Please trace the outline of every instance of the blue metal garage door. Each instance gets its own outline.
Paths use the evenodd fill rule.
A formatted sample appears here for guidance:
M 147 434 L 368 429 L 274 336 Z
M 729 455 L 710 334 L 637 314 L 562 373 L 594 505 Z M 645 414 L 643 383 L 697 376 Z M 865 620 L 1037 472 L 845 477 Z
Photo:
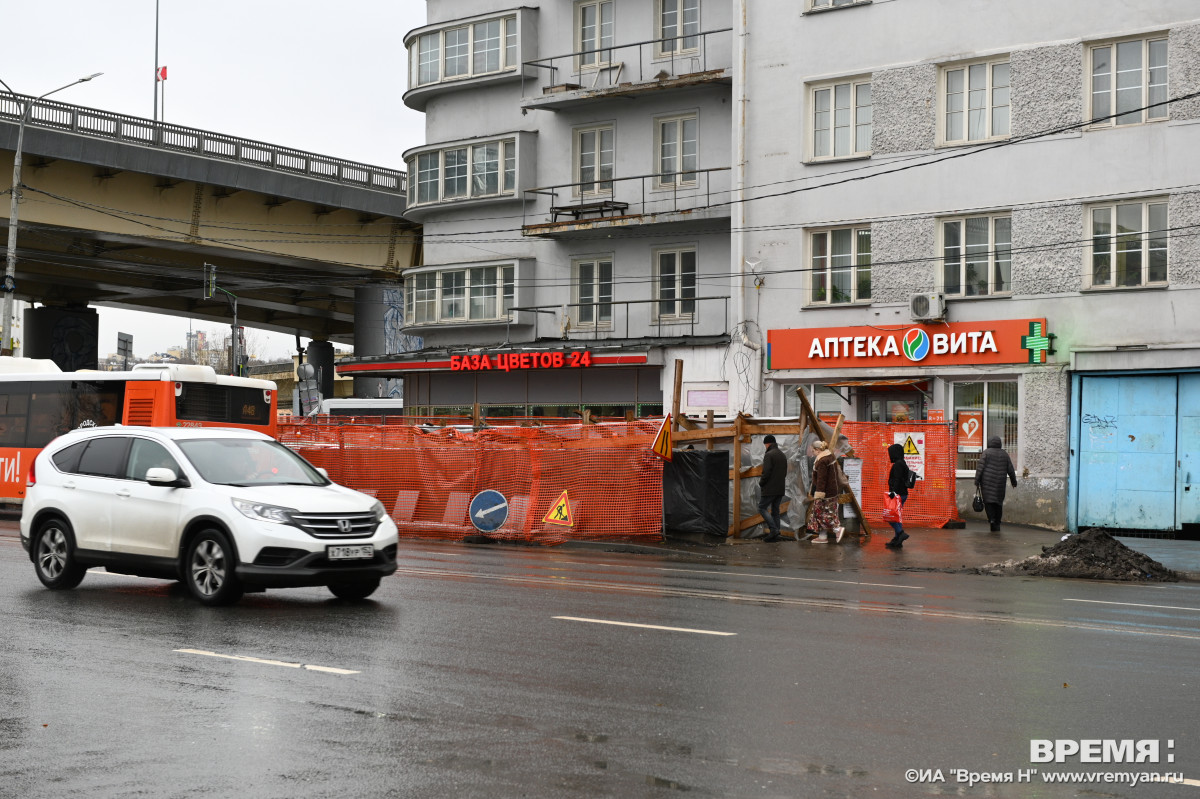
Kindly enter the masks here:
M 1083 377 L 1081 394 L 1078 519 L 1078 526 L 1161 530 L 1176 529 L 1177 491 L 1179 483 L 1176 455 L 1179 378 L 1172 376 Z
M 1179 455 L 1178 482 L 1178 524 L 1200 524 L 1200 373 L 1179 376 L 1179 394 L 1178 451 Z

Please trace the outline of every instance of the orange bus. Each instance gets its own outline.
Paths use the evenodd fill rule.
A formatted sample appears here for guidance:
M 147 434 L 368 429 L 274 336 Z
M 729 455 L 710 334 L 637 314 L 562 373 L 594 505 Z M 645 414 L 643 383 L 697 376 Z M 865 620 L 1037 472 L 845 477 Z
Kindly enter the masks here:
M 87 371 L 63 372 L 50 360 L 0 357 L 0 503 L 20 503 L 24 499 L 26 474 L 38 452 L 55 437 L 74 428 L 102 425 L 204 426 L 248 428 L 276 436 L 277 394 L 275 383 L 265 380 L 219 375 L 209 366 L 169 364 L 139 364 L 129 371 L 115 372 Z

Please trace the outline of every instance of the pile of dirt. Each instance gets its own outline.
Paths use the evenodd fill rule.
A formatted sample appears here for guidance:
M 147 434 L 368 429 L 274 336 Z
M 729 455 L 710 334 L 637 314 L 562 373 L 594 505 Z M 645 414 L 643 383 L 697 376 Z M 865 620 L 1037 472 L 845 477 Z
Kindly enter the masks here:
M 1044 547 L 1042 554 L 1018 561 L 1010 560 L 1002 563 L 988 564 L 972 571 L 979 574 L 1078 578 L 1123 581 L 1180 581 L 1180 575 L 1145 555 L 1130 549 L 1102 529 L 1089 529 L 1068 537 L 1051 547 Z

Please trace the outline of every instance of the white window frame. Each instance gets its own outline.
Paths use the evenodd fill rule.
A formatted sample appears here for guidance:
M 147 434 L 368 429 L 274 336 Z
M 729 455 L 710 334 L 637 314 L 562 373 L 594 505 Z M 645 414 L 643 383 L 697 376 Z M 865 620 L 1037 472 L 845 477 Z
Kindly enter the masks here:
M 699 261 L 698 248 L 694 245 L 658 248 L 653 250 L 653 311 L 652 318 L 655 323 L 666 323 L 685 322 L 695 319 L 698 313 L 697 302 L 699 279 Z M 662 258 L 666 255 L 673 255 L 675 259 L 675 274 L 671 291 L 674 296 L 664 298 L 663 293 Z M 689 287 L 682 268 L 683 255 L 692 254 L 693 267 Z M 675 306 L 669 313 L 663 311 L 662 304 L 670 302 Z M 686 309 L 687 303 L 691 303 L 691 310 Z M 690 290 L 690 297 L 686 296 Z
M 1013 460 L 1014 467 L 1019 469 L 1019 459 L 1021 455 L 1021 431 L 1024 417 L 1021 411 L 1023 396 L 1021 380 L 1016 377 L 992 376 L 957 379 L 946 378 L 947 415 L 954 417 L 946 421 L 958 425 L 958 410 L 974 410 L 982 413 L 983 427 L 981 434 L 984 452 L 988 441 L 993 436 L 998 435 L 1002 437 L 1003 447 Z M 997 430 L 992 427 L 992 417 L 1000 413 L 992 410 L 992 401 L 991 390 L 994 385 L 1009 385 L 1013 385 L 1017 397 L 1016 420 L 1016 441 L 1007 440 L 1009 437 L 1003 435 L 1003 429 Z M 982 383 L 983 388 L 982 408 L 961 408 L 956 404 L 955 389 L 957 385 Z M 955 454 L 955 464 L 956 478 L 974 477 L 975 468 L 963 469 L 958 468 L 958 464 L 964 454 L 975 454 L 977 459 L 982 455 L 982 451 L 978 453 L 965 453 L 961 451 Z
M 990 58 L 944 65 L 939 68 L 939 119 L 938 126 L 940 143 L 947 145 L 962 145 L 1010 139 L 1012 126 L 1011 105 L 1011 75 L 1010 56 L 1006 54 Z M 984 117 L 985 131 L 984 135 L 972 135 L 972 115 L 974 111 L 981 111 Z M 961 135 L 955 136 L 949 125 L 949 117 L 951 113 L 959 114 L 961 121 Z M 982 68 L 984 84 L 982 89 L 972 89 L 972 70 Z M 949 83 L 952 74 L 961 72 L 961 92 L 951 93 Z M 996 133 L 997 115 L 1000 108 L 1004 109 L 1004 130 Z M 976 100 L 972 95 L 976 91 L 981 91 L 983 104 L 973 109 L 970 104 Z M 1008 83 L 996 85 L 1000 66 L 1004 68 Z M 957 95 L 956 110 L 951 111 L 952 95 Z
M 575 305 L 572 315 L 573 327 L 596 330 L 611 330 L 613 325 L 614 267 L 615 261 L 611 253 L 601 255 L 576 257 L 572 259 L 572 303 L 597 302 L 595 306 Z M 595 299 L 590 300 L 585 297 L 583 273 L 587 267 L 591 267 L 591 278 L 588 282 L 588 294 Z M 602 265 L 607 265 L 608 277 L 606 281 L 603 276 Z
M 808 236 L 810 269 L 806 305 L 813 306 L 829 306 L 863 302 L 869 302 L 871 298 L 871 225 L 865 225 L 831 228 L 810 231 Z M 832 249 L 835 235 L 845 233 L 850 237 L 849 265 L 835 265 Z M 834 270 L 850 274 L 850 295 L 845 299 L 834 300 Z M 860 292 L 862 272 L 866 273 L 867 289 L 865 293 Z M 817 298 L 818 289 L 823 291 L 823 297 Z M 865 233 L 865 252 L 862 246 L 864 242 Z
M 1168 198 L 1163 197 L 1144 199 L 1129 199 L 1087 206 L 1086 226 L 1089 239 L 1085 264 L 1086 283 L 1090 288 L 1112 290 L 1167 285 L 1169 281 L 1170 247 Z M 1127 277 L 1129 270 L 1118 269 L 1120 252 L 1137 252 L 1141 267 L 1137 271 L 1138 283 L 1119 279 L 1123 272 Z M 1128 209 L 1139 208 L 1140 226 L 1138 231 L 1122 235 L 1117 230 L 1117 225 Z M 1161 279 L 1151 273 L 1151 261 L 1154 253 L 1161 253 Z M 1097 233 L 1098 215 L 1107 211 L 1108 233 Z M 1097 279 L 1101 273 L 1098 257 L 1107 255 L 1107 279 Z M 1152 228 L 1157 220 L 1160 236 L 1154 236 Z M 1128 246 L 1136 242 L 1136 249 Z
M 519 51 L 516 16 L 509 15 L 474 20 L 465 24 L 458 22 L 438 30 L 425 32 L 412 39 L 410 63 L 410 88 L 418 88 L 444 82 L 451 82 L 515 70 L 519 65 Z M 477 26 L 485 25 L 499 22 L 498 57 L 498 69 L 476 69 Z M 466 48 L 466 71 L 450 76 L 446 75 L 446 37 L 450 32 L 467 31 L 465 44 L 460 45 Z M 426 52 L 434 53 L 433 59 L 426 59 L 424 64 L 437 74 L 429 80 L 422 80 L 421 69 L 422 65 L 421 50 L 423 40 L 436 46 Z
M 466 264 L 418 273 L 405 278 L 406 324 L 413 326 L 443 324 L 502 322 L 511 319 L 511 309 L 515 304 L 515 263 L 476 265 Z M 491 314 L 476 310 L 491 303 L 495 312 Z M 459 305 L 458 310 L 449 310 L 449 302 Z
M 864 0 L 811 0 L 808 4 L 808 10 L 827 9 L 856 5 Z
M 699 159 L 699 126 L 698 113 L 694 111 L 655 119 L 655 162 L 654 167 L 656 188 L 666 189 L 697 186 L 698 181 Z M 679 168 L 668 171 L 664 150 L 668 143 L 674 147 L 673 159 Z M 687 149 L 688 141 L 685 137 L 684 129 L 689 121 L 694 124 L 695 138 L 691 139 L 691 153 Z M 663 131 L 668 126 L 673 126 L 673 132 L 670 136 L 671 142 Z
M 937 284 L 940 291 L 950 297 L 980 297 L 1012 294 L 1012 239 L 1011 212 L 1007 211 L 938 218 L 938 239 L 939 251 Z M 988 238 L 986 253 L 987 282 L 986 291 L 978 291 L 980 284 L 969 285 L 967 277 L 968 263 L 978 263 L 978 261 L 969 261 L 970 252 L 966 240 L 967 231 L 972 220 L 987 220 Z M 954 284 L 948 283 L 945 277 L 951 261 L 946 257 L 948 242 L 946 231 L 948 225 L 959 225 L 958 253 L 955 259 L 957 272 L 957 290 L 952 290 Z M 1008 262 L 1007 287 L 997 288 L 997 265 Z M 1007 226 L 1008 240 L 1006 245 L 998 239 L 997 232 Z
M 655 0 L 655 57 L 665 58 L 698 52 L 700 48 L 701 18 L 701 0 Z M 668 34 L 667 14 L 673 14 L 675 19 L 671 26 L 675 32 Z M 669 35 L 672 41 L 665 41 Z M 669 6 L 673 6 L 675 10 L 669 10 Z
M 579 0 L 574 6 L 574 30 L 573 35 L 576 57 L 576 67 L 580 70 L 592 70 L 604 68 L 611 64 L 612 52 L 615 42 L 615 3 L 611 0 Z M 585 11 L 588 7 L 595 11 L 595 37 L 585 41 L 583 25 Z M 606 38 L 604 16 L 607 12 L 608 18 L 608 33 Z M 584 52 L 598 49 L 599 52 Z
M 873 121 L 873 94 L 870 76 L 843 79 L 815 84 L 809 87 L 807 125 L 809 137 L 809 156 L 812 161 L 834 160 L 870 156 L 872 151 L 871 141 Z M 843 88 L 848 95 L 849 104 L 846 108 L 846 120 L 838 120 L 838 94 Z M 849 149 L 844 152 L 837 152 L 837 130 L 848 129 Z M 821 112 L 822 94 L 828 99 L 828 110 Z M 860 140 L 864 127 L 866 139 L 865 147 Z M 823 142 L 827 151 L 819 154 Z M 827 114 L 825 118 L 818 117 L 822 113 Z M 828 127 L 819 128 L 822 123 Z
M 1146 107 L 1155 102 L 1165 102 L 1169 96 L 1169 39 L 1166 33 L 1156 35 L 1122 39 L 1089 44 L 1085 78 L 1089 119 L 1114 116 L 1091 124 L 1090 128 L 1106 128 L 1165 121 L 1169 118 L 1169 106 Z M 1136 86 L 1119 87 L 1121 69 L 1117 61 L 1119 51 L 1134 44 L 1140 45 L 1139 66 L 1140 78 Z M 1121 92 L 1137 90 L 1137 99 L 1128 106 L 1144 110 L 1118 115 Z M 1107 74 L 1097 74 L 1097 62 L 1101 50 L 1109 53 Z M 1161 44 L 1162 64 L 1157 68 L 1150 66 L 1150 59 Z M 1097 95 L 1106 95 L 1106 102 L 1101 102 Z
M 575 194 L 580 197 L 599 196 L 610 196 L 613 191 L 613 174 L 615 170 L 615 149 L 616 143 L 615 124 L 606 124 L 575 128 L 573 137 Z M 594 136 L 594 145 L 587 150 L 587 155 L 594 157 L 592 178 L 586 181 L 583 175 L 585 150 L 584 141 L 589 134 Z M 603 158 L 605 151 L 603 141 L 605 132 L 610 136 L 611 148 L 606 152 L 611 153 L 609 163 L 605 164 Z M 605 166 L 609 168 L 605 176 Z
M 512 138 L 448 145 L 437 150 L 429 150 L 411 155 L 407 162 L 410 173 L 416 176 L 416 180 L 410 182 L 409 199 L 410 206 L 430 205 L 434 203 L 498 197 L 514 195 L 516 187 L 516 139 Z M 479 190 L 476 168 L 480 161 L 477 156 L 477 152 L 493 146 L 497 147 L 496 174 L 497 191 L 492 192 Z M 465 177 L 465 192 L 451 195 L 448 191 L 447 155 L 461 151 L 466 151 L 465 173 L 456 176 Z M 434 184 L 435 196 L 421 199 L 422 187 Z M 428 164 L 430 158 L 436 163 L 436 170 L 432 172 L 420 166 L 424 160 Z M 465 166 L 461 164 L 455 164 L 456 174 Z

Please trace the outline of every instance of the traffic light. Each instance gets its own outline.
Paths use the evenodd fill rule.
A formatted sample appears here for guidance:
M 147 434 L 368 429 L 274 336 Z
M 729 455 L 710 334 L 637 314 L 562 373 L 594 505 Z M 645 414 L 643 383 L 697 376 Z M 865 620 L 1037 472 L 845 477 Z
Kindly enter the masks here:
M 216 292 L 216 265 L 207 263 L 203 263 L 203 299 L 212 299 Z

